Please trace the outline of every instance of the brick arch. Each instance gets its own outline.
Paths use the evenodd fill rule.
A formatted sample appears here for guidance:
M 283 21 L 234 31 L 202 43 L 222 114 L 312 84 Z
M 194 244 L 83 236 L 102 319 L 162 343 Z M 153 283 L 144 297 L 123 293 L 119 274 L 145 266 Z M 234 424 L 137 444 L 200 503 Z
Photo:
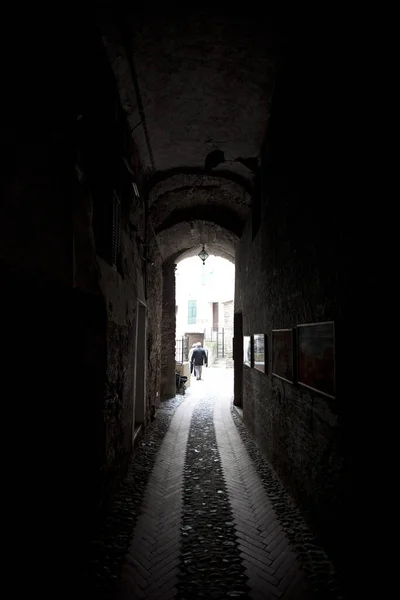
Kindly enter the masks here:
M 227 260 L 233 264 L 235 264 L 235 256 L 211 246 L 206 245 L 206 248 L 210 255 L 217 256 L 223 258 Z M 194 247 L 184 251 L 180 253 L 174 257 L 174 262 L 177 264 L 182 261 L 193 256 L 197 256 L 199 251 L 199 247 Z
M 167 190 L 175 189 L 181 186 L 196 186 L 209 183 L 216 185 L 225 185 L 227 188 L 236 189 L 238 195 L 245 193 L 249 199 L 253 191 L 252 172 L 242 166 L 243 173 L 238 173 L 228 170 L 222 166 L 216 168 L 211 171 L 207 171 L 202 167 L 190 167 L 181 166 L 162 171 L 157 171 L 149 178 L 147 186 L 149 195 L 150 205 L 155 201 L 160 194 Z
M 240 236 L 251 209 L 251 195 L 242 185 L 235 181 L 214 175 L 180 173 L 164 179 L 152 187 L 149 196 L 149 216 L 156 232 L 160 232 L 173 226 L 183 221 L 189 222 L 198 220 L 209 221 Z
M 160 393 L 162 401 L 175 396 L 175 357 L 174 350 L 176 325 L 175 300 L 175 262 L 197 255 L 204 244 L 208 253 L 222 257 L 234 264 L 235 258 L 236 244 L 239 238 L 237 234 L 219 225 L 215 221 L 193 220 L 176 223 L 158 232 L 153 242 L 158 248 L 161 253 L 163 262 L 162 269 L 162 289 L 161 346 L 163 350 L 161 361 L 161 384 Z
M 235 258 L 236 245 L 239 238 L 237 234 L 211 221 L 194 220 L 192 221 L 183 221 L 163 230 L 157 234 L 157 243 L 164 262 L 175 262 L 180 257 L 188 257 L 197 255 L 204 243 L 208 253 L 220 256 L 234 262 Z
M 243 230 L 244 223 L 232 210 L 220 205 L 201 205 L 191 208 L 184 208 L 175 210 L 171 212 L 162 224 L 156 229 L 156 233 L 160 233 L 182 222 L 186 222 L 191 223 L 199 221 L 203 221 L 212 223 L 233 233 L 240 237 Z

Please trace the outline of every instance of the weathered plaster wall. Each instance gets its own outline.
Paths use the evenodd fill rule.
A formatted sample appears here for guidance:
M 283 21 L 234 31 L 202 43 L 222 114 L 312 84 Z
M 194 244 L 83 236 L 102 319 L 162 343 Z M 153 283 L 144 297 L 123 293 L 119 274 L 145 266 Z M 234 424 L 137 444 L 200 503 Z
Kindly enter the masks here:
M 101 404 L 103 413 L 102 432 L 102 453 L 98 460 L 100 489 L 97 493 L 100 508 L 111 496 L 125 472 L 132 447 L 134 412 L 133 404 L 136 351 L 136 325 L 138 300 L 145 302 L 145 273 L 144 250 L 146 241 L 145 206 L 143 194 L 137 199 L 132 188 L 132 177 L 121 156 L 128 162 L 139 186 L 142 174 L 125 115 L 121 108 L 115 79 L 101 43 L 93 39 L 88 60 L 90 66 L 80 100 L 79 141 L 77 156 L 78 165 L 83 173 L 83 181 L 91 200 L 91 218 L 85 231 L 81 231 L 81 238 L 94 244 L 91 256 L 92 262 L 87 261 L 81 266 L 83 287 L 93 269 L 93 261 L 96 266 L 98 288 L 107 310 L 107 323 L 103 331 L 106 347 L 106 366 Z M 118 194 L 120 204 L 119 215 L 113 224 L 112 196 L 114 191 Z M 111 250 L 115 244 L 116 255 L 114 260 Z M 82 228 L 81 218 L 76 226 Z
M 49 494 L 55 510 L 65 517 L 58 533 L 83 535 L 92 521 L 106 506 L 125 471 L 132 447 L 133 396 L 135 353 L 136 308 L 138 299 L 145 301 L 145 263 L 142 257 L 146 238 L 144 200 L 127 191 L 126 176 L 115 160 L 124 154 L 138 167 L 134 149 L 122 146 L 124 122 L 122 111 L 118 123 L 114 123 L 118 98 L 115 82 L 103 54 L 100 40 L 87 31 L 80 47 L 80 63 L 74 63 L 72 52 L 68 66 L 68 95 L 59 97 L 57 110 L 50 110 L 38 128 L 24 113 L 10 115 L 2 141 L 7 159 L 0 212 L 1 298 L 7 321 L 3 328 L 3 341 L 10 351 L 10 364 L 3 365 L 10 374 L 3 388 L 6 397 L 13 399 L 4 416 L 11 425 L 20 414 L 19 444 L 14 457 L 21 469 L 27 453 L 30 457 L 41 499 Z M 106 204 L 111 184 L 121 198 L 119 251 L 116 266 L 105 259 L 97 246 L 99 221 L 108 240 L 112 239 L 112 221 L 96 219 Z M 41 523 L 43 537 L 50 522 L 34 498 L 31 506 L 37 508 L 36 520 Z M 54 74 L 54 85 L 57 90 L 58 79 Z M 104 196 L 98 196 L 99 189 L 104 190 Z

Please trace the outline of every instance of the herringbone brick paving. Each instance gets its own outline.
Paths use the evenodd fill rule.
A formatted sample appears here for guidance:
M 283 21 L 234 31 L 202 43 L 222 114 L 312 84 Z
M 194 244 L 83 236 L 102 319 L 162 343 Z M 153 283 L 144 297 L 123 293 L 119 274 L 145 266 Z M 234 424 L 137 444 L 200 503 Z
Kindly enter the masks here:
M 176 412 L 172 420 L 168 431 L 161 445 L 155 465 L 149 480 L 130 548 L 126 557 L 117 592 L 117 597 L 126 600 L 136 598 L 162 599 L 166 600 L 175 596 L 178 570 L 180 559 L 180 534 L 182 495 L 182 477 L 185 452 L 191 416 L 195 400 L 188 400 L 185 404 L 185 410 Z
M 255 600 L 269 598 L 273 599 L 278 598 L 289 600 L 308 597 L 308 587 L 305 575 L 281 525 L 263 485 L 232 420 L 229 404 L 221 398 L 214 412 L 214 422 L 221 459 L 234 517 L 235 526 L 241 550 L 241 554 L 248 578 L 248 584 L 251 589 L 251 597 Z
M 189 598 L 226 598 L 226 593 L 248 599 L 248 588 L 234 527 L 232 511 L 228 498 L 228 491 L 225 483 L 213 420 L 214 398 L 205 396 L 198 401 L 193 412 L 188 441 L 184 473 L 183 520 L 182 547 L 184 559 L 181 569 L 178 600 Z
M 221 579 L 222 595 L 214 594 L 212 598 L 229 598 L 235 596 L 257 600 L 307 600 L 310 596 L 310 589 L 298 558 L 291 546 L 263 484 L 247 452 L 231 416 L 229 392 L 218 393 L 215 377 L 208 371 L 205 376 L 206 381 L 194 382 L 191 392 L 175 413 L 161 446 L 149 481 L 118 586 L 118 600 L 141 598 L 166 600 L 179 596 L 188 600 L 194 596 L 184 593 L 185 580 L 184 557 L 182 553 L 182 524 L 183 472 L 191 418 L 195 406 L 206 397 L 214 399 L 214 427 L 222 469 L 228 495 L 226 499 L 232 515 L 241 564 L 247 578 L 246 586 L 250 591 L 234 591 L 235 568 L 225 582 Z M 215 535 L 222 529 L 214 523 Z M 207 570 L 207 558 L 203 556 L 204 566 Z M 206 597 L 200 593 L 195 597 Z

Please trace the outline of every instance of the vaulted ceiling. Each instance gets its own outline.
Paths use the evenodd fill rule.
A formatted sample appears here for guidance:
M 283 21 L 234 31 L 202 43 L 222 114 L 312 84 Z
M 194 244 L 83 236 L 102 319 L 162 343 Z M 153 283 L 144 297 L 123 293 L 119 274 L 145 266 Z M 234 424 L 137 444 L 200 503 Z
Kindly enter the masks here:
M 118 84 L 121 97 L 149 184 L 150 216 L 164 260 L 197 250 L 199 243 L 206 243 L 208 251 L 234 259 L 235 245 L 251 209 L 251 193 L 261 147 L 266 133 L 279 45 L 270 23 L 256 15 L 252 17 L 198 13 L 158 15 L 151 10 L 138 14 L 128 10 L 116 18 L 107 13 L 102 18 L 103 37 Z

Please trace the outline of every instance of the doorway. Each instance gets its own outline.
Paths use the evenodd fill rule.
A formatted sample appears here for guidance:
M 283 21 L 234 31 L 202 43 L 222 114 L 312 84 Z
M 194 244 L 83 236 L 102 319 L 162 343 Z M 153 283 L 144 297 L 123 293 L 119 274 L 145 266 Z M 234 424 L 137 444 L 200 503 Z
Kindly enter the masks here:
M 234 314 L 234 342 L 233 347 L 234 369 L 234 406 L 242 408 L 243 406 L 243 315 L 240 311 Z
M 136 350 L 134 396 L 134 425 L 133 438 L 137 433 L 145 419 L 146 393 L 146 328 L 147 307 L 143 302 L 138 301 L 137 317 L 136 324 Z
M 213 331 L 218 331 L 219 323 L 219 317 L 218 319 L 219 313 L 219 306 L 218 302 L 213 302 L 212 305 L 212 315 L 213 327 Z

